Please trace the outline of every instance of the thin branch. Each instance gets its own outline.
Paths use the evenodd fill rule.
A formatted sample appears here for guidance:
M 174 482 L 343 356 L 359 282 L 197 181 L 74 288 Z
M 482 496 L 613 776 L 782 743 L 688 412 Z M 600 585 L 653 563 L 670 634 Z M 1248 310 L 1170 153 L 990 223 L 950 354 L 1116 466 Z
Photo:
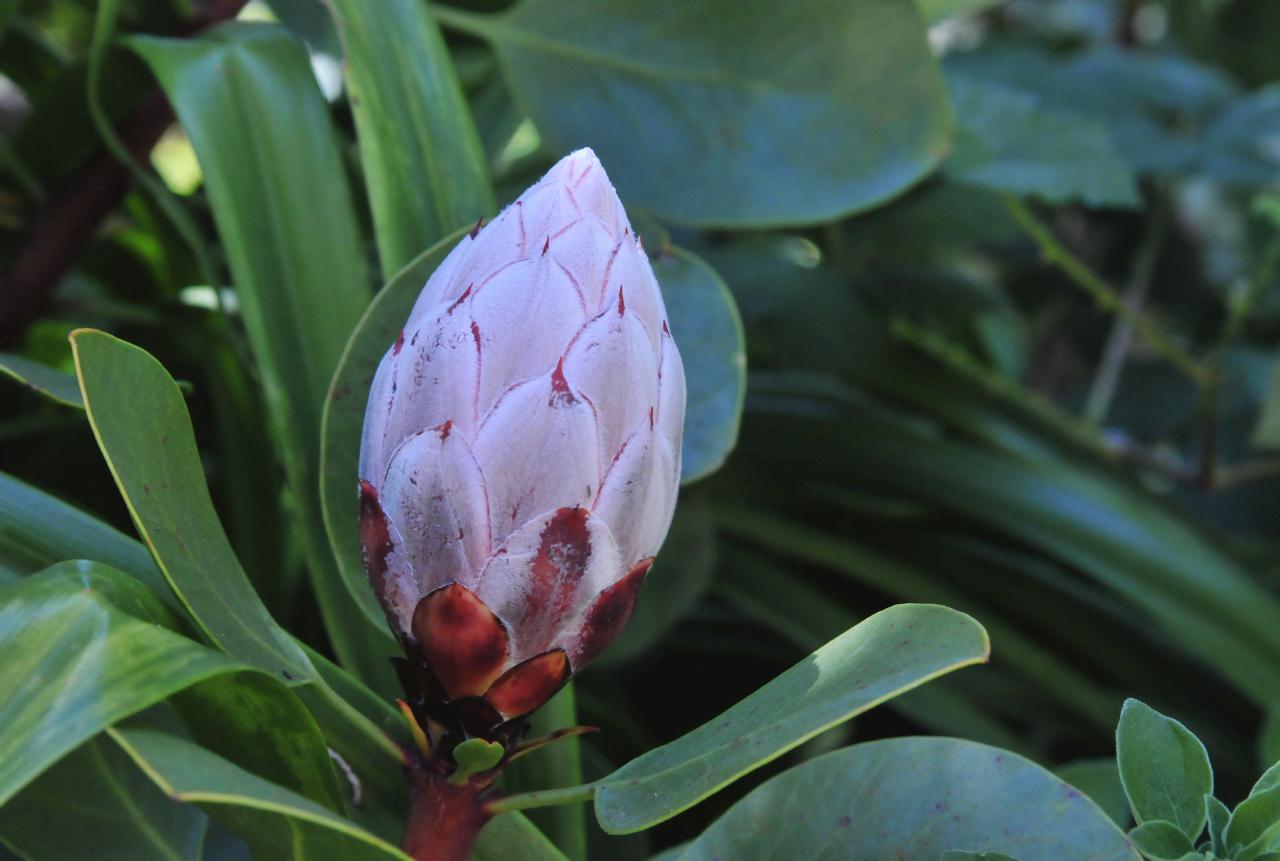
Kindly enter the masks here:
M 1056 236 L 1037 219 L 1020 199 L 1012 195 L 1004 195 L 1005 203 L 1015 220 L 1038 246 L 1044 258 L 1055 265 L 1074 283 L 1088 293 L 1101 308 L 1129 322 L 1138 336 L 1160 355 L 1177 367 L 1198 385 L 1205 385 L 1207 373 L 1189 353 L 1170 339 L 1163 331 L 1147 317 L 1131 308 L 1117 293 L 1059 241 Z
M 496 798 L 485 803 L 485 811 L 490 817 L 512 811 L 590 801 L 594 796 L 597 788 L 597 784 L 584 784 L 571 787 L 538 791 Z

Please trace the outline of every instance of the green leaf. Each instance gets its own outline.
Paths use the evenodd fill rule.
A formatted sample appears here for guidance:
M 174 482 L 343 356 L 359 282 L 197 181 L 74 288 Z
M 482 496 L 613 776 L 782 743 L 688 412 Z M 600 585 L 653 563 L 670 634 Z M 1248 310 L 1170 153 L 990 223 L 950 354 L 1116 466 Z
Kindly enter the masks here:
M 1178 721 L 1163 715 L 1135 699 L 1128 699 L 1124 704 L 1116 735 L 1117 759 L 1121 780 L 1138 825 L 1155 820 L 1173 822 L 1192 841 L 1199 836 L 1206 822 L 1205 794 L 1212 794 L 1213 775 L 1207 752 L 1197 737 Z
M 1087 798 L 1030 761 L 1009 752 L 968 741 L 945 738 L 902 738 L 860 744 L 818 757 L 772 778 L 736 803 L 692 844 L 681 861 L 708 861 L 712 859 L 799 858 L 826 861 L 882 861 L 889 858 L 932 859 L 959 845 L 976 854 L 996 852 L 1027 861 L 1140 861 L 1123 833 Z
M 366 584 L 345 582 L 330 553 L 317 493 L 321 415 L 326 392 L 352 325 L 368 304 L 371 284 L 346 174 L 328 112 L 303 46 L 278 26 L 232 22 L 186 40 L 133 36 L 126 42 L 142 56 L 161 83 L 197 153 L 214 219 L 227 259 L 295 505 L 297 527 L 325 624 L 340 660 L 380 687 L 394 688 L 385 657 L 395 649 L 383 624 L 369 624 L 359 610 L 370 601 Z
M 168 798 L 109 740 L 98 735 L 55 764 L 0 807 L 0 839 L 30 861 L 82 861 L 89 858 L 127 859 L 131 861 L 169 861 L 199 857 L 209 821 L 201 811 Z
M 433 10 L 439 20 L 493 41 L 515 94 L 555 153 L 585 145 L 594 147 L 625 198 L 680 223 L 748 227 L 822 222 L 871 207 L 901 192 L 932 170 L 948 148 L 951 119 L 942 78 L 929 48 L 924 23 L 910 0 L 794 0 L 788 3 L 752 2 L 747 8 L 734 0 L 609 0 L 592 5 L 592 14 L 555 0 L 525 0 L 502 17 L 479 17 L 440 5 Z
M 1116 761 L 1112 758 L 1079 760 L 1056 768 L 1055 773 L 1062 779 L 1087 795 L 1121 828 L 1126 828 L 1132 820 L 1126 795 L 1120 780 Z
M 1266 848 L 1280 833 L 1280 785 L 1257 794 L 1253 794 L 1238 805 L 1232 814 L 1222 842 L 1228 848 L 1239 846 L 1245 847 L 1243 858 L 1248 858 Z
M 341 859 L 352 861 L 408 861 L 408 856 L 392 845 L 320 805 L 253 774 L 188 741 L 152 730 L 115 728 L 109 731 L 113 739 L 166 795 L 177 800 L 197 805 L 247 841 L 258 859 L 290 858 Z
M 925 18 L 931 24 L 956 15 L 971 14 L 979 12 L 1003 2 L 1003 0 L 917 0 L 917 4 Z
M 1174 823 L 1162 820 L 1150 820 L 1129 831 L 1129 838 L 1137 849 L 1145 856 L 1153 861 L 1177 861 L 1195 849 L 1191 839 Z
M 373 15 L 362 0 L 334 0 L 331 6 L 337 18 L 346 51 L 345 68 L 383 272 L 389 275 L 412 261 L 415 256 L 454 231 L 493 213 L 495 206 L 481 145 L 446 47 L 425 3 L 420 0 L 385 0 Z
M 1205 800 L 1207 816 L 1207 824 L 1211 849 L 1215 855 L 1226 856 L 1229 848 L 1225 842 L 1226 830 L 1231 818 L 1231 812 L 1223 802 L 1210 795 L 1206 795 Z
M 346 344 L 329 387 L 323 413 L 320 454 L 320 498 L 329 541 L 342 574 L 365 616 L 381 629 L 386 627 L 385 617 L 367 582 L 358 535 L 358 461 L 369 391 L 379 363 L 396 340 L 428 278 L 466 231 L 460 230 L 427 249 L 388 281 L 359 319 Z
M 7 376 L 36 393 L 52 401 L 71 407 L 82 408 L 83 404 L 77 382 L 74 376 L 13 353 L 0 352 L 0 376 Z
M 1010 856 L 1000 853 L 980 853 L 964 851 L 951 850 L 943 853 L 940 857 L 939 861 L 1019 861 Z
M 204 682 L 176 695 L 172 701 L 194 741 L 264 779 L 294 791 L 338 813 L 344 812 L 343 796 L 320 728 L 301 700 L 283 683 L 269 675 L 247 675 L 219 677 Z
M 972 618 L 944 607 L 929 605 L 898 605 L 871 616 L 706 724 L 672 742 L 636 758 L 599 782 L 595 798 L 596 815 L 606 833 L 632 833 L 662 822 L 828 728 L 944 673 L 988 659 L 989 645 L 985 631 Z
M 687 378 L 687 404 L 682 453 L 682 483 L 691 483 L 719 469 L 736 443 L 746 389 L 746 352 L 742 324 L 732 294 L 714 270 L 702 260 L 684 249 L 670 247 L 663 249 L 652 263 L 669 316 L 671 330 L 681 354 Z
M 579 737 L 568 737 L 556 741 L 549 746 L 508 764 L 503 773 L 500 789 L 507 794 L 542 790 L 551 787 L 575 786 L 583 782 L 582 746 Z M 530 820 L 570 861 L 587 861 L 587 828 L 585 807 L 580 804 L 562 804 L 529 811 Z M 578 725 L 575 683 L 571 681 L 549 701 L 530 716 L 526 738 L 535 738 Z
M 0 583 L 30 574 L 67 559 L 95 559 L 133 575 L 153 589 L 162 598 L 172 600 L 172 593 L 143 545 L 90 515 L 7 474 L 0 473 Z
M 471 857 L 471 861 L 509 861 L 514 858 L 523 861 L 569 861 L 529 819 L 517 813 L 508 813 L 499 816 L 488 823 L 481 831 Z
M 245 667 L 162 626 L 173 623 L 172 615 L 150 591 L 121 573 L 96 563 L 64 563 L 0 589 L 0 689 L 6 693 L 0 701 L 0 805 L 54 762 L 111 724 L 204 679 L 241 670 Z
M 1030 93 L 1016 91 L 982 79 L 953 73 L 948 78 L 959 126 L 956 148 L 942 168 L 952 179 L 996 190 L 1038 197 L 1050 203 L 1082 202 L 1092 206 L 1138 207 L 1142 202 L 1131 169 L 1112 143 L 1106 126 L 1100 120 L 1055 112 Z
M 70 339 L 91 426 L 136 526 L 166 578 L 207 640 L 229 654 L 289 682 L 314 678 L 315 670 L 292 638 L 274 622 L 253 589 L 228 542 L 209 497 L 187 409 L 176 384 L 157 360 L 141 349 L 97 330 L 76 330 Z

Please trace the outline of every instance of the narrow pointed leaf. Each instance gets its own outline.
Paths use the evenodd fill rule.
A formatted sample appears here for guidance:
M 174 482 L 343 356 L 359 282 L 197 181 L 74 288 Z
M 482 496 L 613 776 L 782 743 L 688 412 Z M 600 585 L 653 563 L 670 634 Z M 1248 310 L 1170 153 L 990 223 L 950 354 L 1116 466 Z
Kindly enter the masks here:
M 346 56 L 345 68 L 383 272 L 389 276 L 450 233 L 493 213 L 495 206 L 481 144 L 446 47 L 425 3 L 418 0 L 385 0 L 373 15 L 361 0 L 333 0 Z
M 339 657 L 363 676 L 391 689 L 391 674 L 384 657 L 394 650 L 389 636 L 359 613 L 374 603 L 363 581 L 346 582 L 330 555 L 317 493 L 321 414 L 326 391 L 351 327 L 369 302 L 371 282 L 336 136 L 304 47 L 279 26 L 233 22 L 188 40 L 132 37 L 127 43 L 141 55 L 161 83 L 197 153 L 215 222 L 226 256 L 296 507 L 296 522 L 321 611 Z
M 145 729 L 112 729 L 109 734 L 163 792 L 178 800 L 197 805 L 248 842 L 257 858 L 283 858 L 348 859 L 352 861 L 408 861 L 408 857 L 393 845 L 302 796 L 259 777 L 184 739 Z
M 143 350 L 104 333 L 79 329 L 71 339 L 90 424 L 139 532 L 175 592 L 209 641 L 229 654 L 290 682 L 313 678 L 315 670 L 292 638 L 274 622 L 254 591 L 229 544 L 210 499 L 186 406 L 175 383 L 158 361 Z
M 989 645 L 985 631 L 971 617 L 937 605 L 898 605 L 876 614 L 826 645 L 713 720 L 674 741 L 638 757 L 599 782 L 595 800 L 597 818 L 608 833 L 630 833 L 662 822 L 826 729 L 940 675 L 988 659 Z
M 82 408 L 83 404 L 75 377 L 71 375 L 16 354 L 0 352 L 0 376 L 6 376 L 36 393 L 52 401 L 69 407 Z

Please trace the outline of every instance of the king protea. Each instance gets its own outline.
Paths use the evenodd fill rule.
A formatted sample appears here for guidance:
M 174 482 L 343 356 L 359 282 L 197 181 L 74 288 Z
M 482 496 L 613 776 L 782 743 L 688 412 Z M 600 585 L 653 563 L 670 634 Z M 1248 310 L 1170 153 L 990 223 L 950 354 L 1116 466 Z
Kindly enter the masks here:
M 617 636 L 633 610 L 636 594 L 670 525 L 678 488 L 685 391 L 684 371 L 652 268 L 600 161 L 586 148 L 567 156 L 491 223 L 462 239 L 427 282 L 403 329 L 380 363 L 369 397 L 360 460 L 361 534 L 368 574 L 408 657 L 400 669 L 415 715 L 431 734 L 455 741 L 474 736 L 509 743 L 519 718 L 540 706 Z

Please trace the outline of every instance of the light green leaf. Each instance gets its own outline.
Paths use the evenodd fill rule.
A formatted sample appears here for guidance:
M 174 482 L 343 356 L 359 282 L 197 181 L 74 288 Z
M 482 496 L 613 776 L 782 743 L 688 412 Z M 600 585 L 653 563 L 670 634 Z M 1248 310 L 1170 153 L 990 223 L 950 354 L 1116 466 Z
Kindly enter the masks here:
M 359 610 L 371 601 L 365 581 L 345 582 L 330 553 L 317 493 L 321 415 L 327 388 L 353 323 L 369 302 L 371 281 L 337 139 L 304 48 L 280 26 L 232 22 L 188 40 L 131 36 L 126 43 L 141 55 L 161 83 L 198 156 L 212 212 L 226 256 L 295 505 L 297 527 L 325 624 L 340 660 L 378 687 L 394 688 L 385 657 L 395 649 L 383 625 L 370 625 Z
M 1121 779 L 1137 824 L 1161 820 L 1174 823 L 1192 841 L 1199 836 L 1206 822 L 1205 794 L 1212 794 L 1213 775 L 1207 752 L 1197 737 L 1178 721 L 1163 715 L 1135 699 L 1129 699 L 1124 704 L 1116 735 L 1117 760 Z
M 1187 854 L 1194 851 L 1192 840 L 1174 823 L 1162 820 L 1150 820 L 1129 831 L 1129 838 L 1137 849 L 1151 861 L 1178 861 Z
M 323 413 L 320 454 L 320 499 L 330 545 L 345 580 L 358 598 L 358 604 L 373 625 L 386 629 L 385 617 L 367 583 L 358 536 L 358 464 L 364 418 L 372 379 L 385 353 L 394 345 L 424 284 L 466 231 L 460 230 L 427 249 L 388 281 L 359 319 L 343 351 L 328 390 Z
M 1226 830 L 1231 818 L 1231 811 L 1223 802 L 1210 795 L 1206 795 L 1205 799 L 1210 846 L 1214 854 L 1224 856 L 1228 854 L 1228 847 L 1225 843 Z
M 1057 113 L 1030 93 L 1013 90 L 979 78 L 952 73 L 948 77 L 959 128 L 955 150 L 942 168 L 953 179 L 999 191 L 1034 196 L 1051 203 L 1081 202 L 1094 206 L 1137 207 L 1142 203 L 1131 168 L 1113 144 L 1103 122 L 1087 117 Z
M 681 354 L 687 379 L 687 404 L 682 453 L 682 483 L 691 483 L 719 469 L 736 443 L 746 388 L 746 351 L 742 324 L 732 294 L 712 268 L 690 252 L 669 246 L 661 251 L 652 263 L 669 315 L 671 331 Z
M 49 400 L 71 407 L 82 408 L 83 406 L 77 382 L 74 376 L 13 353 L 0 352 L 0 376 L 6 376 Z
M 911 0 L 796 0 L 786 3 L 757 0 L 608 0 L 591 5 L 591 13 L 556 0 L 526 0 L 501 17 L 479 17 L 445 6 L 434 7 L 438 19 L 492 41 L 503 63 L 509 84 L 555 153 L 586 145 L 594 148 L 625 198 L 681 223 L 750 227 L 821 222 L 871 207 L 901 192 L 932 170 L 948 148 L 951 119 L 941 76 L 928 45 L 924 23 Z
M 321 806 L 278 785 L 269 782 L 188 741 L 152 730 L 115 728 L 109 734 L 160 789 L 171 798 L 197 805 L 247 841 L 258 859 L 288 858 L 341 859 L 345 861 L 409 861 L 408 856 L 392 845 Z
M 1267 848 L 1280 833 L 1280 785 L 1257 794 L 1253 794 L 1238 805 L 1233 812 L 1224 834 L 1223 845 L 1229 849 L 1238 846 L 1245 847 L 1243 858 L 1249 858 Z
M 136 526 L 169 583 L 208 640 L 227 653 L 289 682 L 314 678 L 315 670 L 292 638 L 275 623 L 255 593 L 228 542 L 209 497 L 187 409 L 176 384 L 156 359 L 141 349 L 102 332 L 78 329 L 70 338 L 91 427 Z
M 98 735 L 58 762 L 0 807 L 0 839 L 30 861 L 83 861 L 87 859 L 127 859 L 131 861 L 174 861 L 199 857 L 209 821 L 199 809 L 169 799 L 109 740 Z
M 496 208 L 481 144 L 443 40 L 423 0 L 384 0 L 373 15 L 363 0 L 333 0 L 331 5 L 339 24 L 346 55 L 346 74 L 383 271 L 387 276 L 411 262 L 415 256 L 457 229 L 471 226 Z
M 968 741 L 945 738 L 903 738 L 861 744 L 818 757 L 769 780 L 734 805 L 694 842 L 680 859 L 690 861 L 802 858 L 808 861 L 883 861 L 890 858 L 933 859 L 958 845 L 973 853 L 996 852 L 1025 861 L 1140 861 L 1123 833 L 1087 798 L 1030 761 L 1009 752 Z
M 172 601 L 172 593 L 143 545 L 90 515 L 7 474 L 0 473 L 0 583 L 33 573 L 63 560 L 89 558 L 105 563 L 138 578 L 164 599 Z
M 163 627 L 174 623 L 172 615 L 146 588 L 117 571 L 96 563 L 64 563 L 0 589 L 0 689 L 6 693 L 0 700 L 0 805 L 57 760 L 111 724 L 204 679 L 246 669 L 241 665 Z
M 898 605 L 871 616 L 709 722 L 674 741 L 638 757 L 599 782 L 595 798 L 596 815 L 608 833 L 631 833 L 662 822 L 830 727 L 940 675 L 988 659 L 989 645 L 984 629 L 970 617 L 947 608 L 933 605 Z

